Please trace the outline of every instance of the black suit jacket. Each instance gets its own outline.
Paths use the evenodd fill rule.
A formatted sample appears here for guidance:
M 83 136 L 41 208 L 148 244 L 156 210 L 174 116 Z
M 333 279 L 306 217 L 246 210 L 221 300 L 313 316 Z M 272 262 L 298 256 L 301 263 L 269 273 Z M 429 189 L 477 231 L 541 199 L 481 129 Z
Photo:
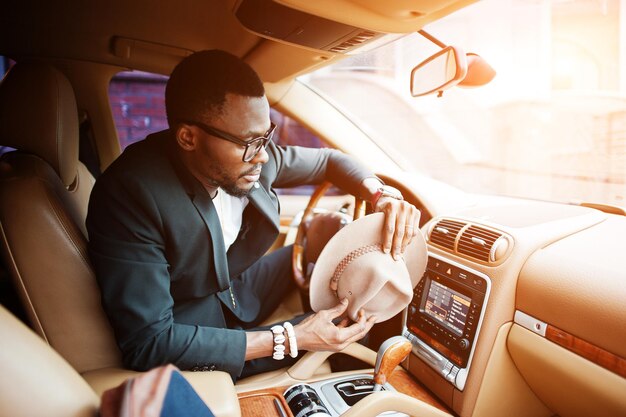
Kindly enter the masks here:
M 142 371 L 164 363 L 174 363 L 182 369 L 198 368 L 223 370 L 235 377 L 240 375 L 244 362 L 246 346 L 245 332 L 227 328 L 222 308 L 227 307 L 243 322 L 255 320 L 261 300 L 254 300 L 246 293 L 234 294 L 235 298 L 247 301 L 233 306 L 229 290 L 229 278 L 237 276 L 263 255 L 277 237 L 279 229 L 279 201 L 273 188 L 319 183 L 327 179 L 349 192 L 358 193 L 360 181 L 371 173 L 346 155 L 334 150 L 276 146 L 272 142 L 268 147 L 269 161 L 264 165 L 258 183 L 248 195 L 250 202 L 244 211 L 241 231 L 226 254 L 219 220 L 210 196 L 179 159 L 174 138 L 169 131 L 162 131 L 130 146 L 98 179 L 91 195 L 87 220 L 90 254 L 102 292 L 103 306 L 111 322 L 126 366 Z

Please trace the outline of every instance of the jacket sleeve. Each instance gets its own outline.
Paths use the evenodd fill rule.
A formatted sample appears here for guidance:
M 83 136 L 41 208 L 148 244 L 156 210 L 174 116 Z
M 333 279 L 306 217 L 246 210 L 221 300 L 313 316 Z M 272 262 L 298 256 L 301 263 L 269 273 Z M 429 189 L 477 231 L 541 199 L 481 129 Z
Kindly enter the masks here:
M 360 196 L 361 189 L 360 184 L 364 178 L 376 176 L 369 169 L 352 157 L 337 150 L 324 148 L 320 149 L 294 146 L 282 147 L 273 144 L 266 149 L 271 152 L 276 162 L 276 177 L 272 185 L 277 188 L 284 188 L 306 184 L 318 184 L 324 181 L 329 181 L 346 192 Z
M 182 369 L 222 370 L 228 372 L 235 378 L 240 375 L 244 364 L 246 347 L 246 339 L 244 331 L 176 323 L 173 312 L 174 302 L 170 293 L 170 267 L 166 258 L 166 237 L 158 208 L 147 187 L 135 183 L 129 178 L 110 176 L 105 173 L 98 181 L 92 193 L 87 221 L 90 255 L 102 293 L 102 303 L 112 325 L 126 366 L 136 370 L 145 370 L 170 362 Z M 219 303 L 215 303 L 215 309 L 219 311 Z M 222 311 L 208 312 L 222 315 Z

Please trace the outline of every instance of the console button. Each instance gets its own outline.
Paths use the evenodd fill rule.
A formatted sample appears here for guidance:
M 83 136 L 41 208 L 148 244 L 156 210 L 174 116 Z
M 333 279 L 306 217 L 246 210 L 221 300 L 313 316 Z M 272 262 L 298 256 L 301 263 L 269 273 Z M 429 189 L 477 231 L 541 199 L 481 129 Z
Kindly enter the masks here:
M 455 380 L 459 370 L 460 369 L 455 366 L 453 366 L 450 372 L 446 377 L 447 380 L 453 383 L 454 383 Z
M 463 350 L 465 350 L 469 348 L 470 344 L 469 340 L 464 338 L 465 339 L 461 339 L 461 340 L 459 343 L 459 347 Z

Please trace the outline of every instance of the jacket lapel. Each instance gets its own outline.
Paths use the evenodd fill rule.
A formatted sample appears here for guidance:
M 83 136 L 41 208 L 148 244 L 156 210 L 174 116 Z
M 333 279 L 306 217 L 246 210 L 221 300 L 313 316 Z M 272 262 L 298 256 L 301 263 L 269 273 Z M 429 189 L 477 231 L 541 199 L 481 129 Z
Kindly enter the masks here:
M 197 193 L 193 196 L 192 201 L 198 212 L 209 230 L 210 235 L 213 248 L 213 255 L 218 284 L 220 291 L 226 290 L 230 287 L 229 278 L 228 265 L 225 251 L 224 240 L 218 216 L 214 205 L 210 197 L 206 191 Z
M 168 148 L 171 162 L 182 184 L 206 226 L 209 232 L 213 249 L 213 259 L 218 286 L 221 294 L 230 287 L 230 280 L 222 230 L 216 210 L 208 193 L 199 182 L 189 171 L 178 156 L 175 140 L 169 137 Z M 232 303 L 227 297 L 224 301 L 229 305 Z
M 278 202 L 271 198 L 267 190 L 257 182 L 248 194 L 248 198 L 251 204 L 253 204 L 259 211 L 274 227 L 278 232 L 279 228 L 279 217 L 277 214 L 279 209 Z

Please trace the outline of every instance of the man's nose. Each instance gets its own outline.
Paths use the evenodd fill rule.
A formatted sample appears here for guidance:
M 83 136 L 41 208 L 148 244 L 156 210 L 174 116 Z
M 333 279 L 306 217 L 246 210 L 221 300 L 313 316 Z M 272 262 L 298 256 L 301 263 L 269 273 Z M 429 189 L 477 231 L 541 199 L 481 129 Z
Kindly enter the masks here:
M 255 164 L 264 164 L 269 161 L 269 156 L 267 152 L 265 147 L 262 147 L 252 160 L 249 161 L 250 163 Z

